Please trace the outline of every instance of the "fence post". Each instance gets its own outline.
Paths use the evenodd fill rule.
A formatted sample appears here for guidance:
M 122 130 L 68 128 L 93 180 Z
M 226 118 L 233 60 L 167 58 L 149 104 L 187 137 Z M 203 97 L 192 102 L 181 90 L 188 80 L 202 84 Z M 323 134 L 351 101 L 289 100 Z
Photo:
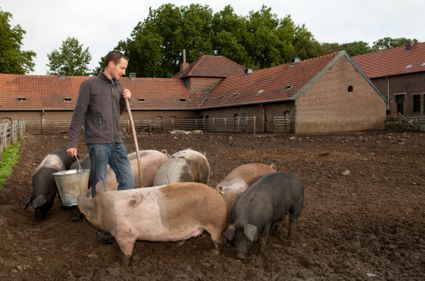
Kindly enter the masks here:
M 3 127 L 3 135 L 4 149 L 6 149 L 8 145 L 7 137 L 8 125 L 9 124 L 4 124 Z
M 254 121 L 253 125 L 253 130 L 255 135 L 256 133 L 256 116 L 253 117 L 253 123 Z

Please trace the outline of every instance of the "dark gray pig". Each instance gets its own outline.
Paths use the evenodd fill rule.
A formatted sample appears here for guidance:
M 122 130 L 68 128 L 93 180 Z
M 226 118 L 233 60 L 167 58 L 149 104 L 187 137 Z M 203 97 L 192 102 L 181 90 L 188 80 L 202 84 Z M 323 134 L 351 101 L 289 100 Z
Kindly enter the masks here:
M 57 149 L 46 156 L 35 170 L 32 177 L 32 193 L 28 199 L 24 203 L 26 209 L 31 204 L 35 210 L 35 219 L 38 221 L 42 221 L 46 216 L 49 209 L 53 206 L 55 197 L 57 193 L 57 187 L 52 173 L 69 169 L 71 165 L 76 159 L 73 157 L 69 157 L 66 152 L 66 149 Z
M 233 243 L 236 249 L 237 258 L 242 259 L 246 258 L 249 250 L 258 242 L 260 242 L 260 252 L 264 249 L 270 230 L 276 233 L 283 222 L 286 213 L 289 213 L 289 226 L 288 237 L 293 238 L 298 217 L 300 216 L 302 210 L 304 198 L 304 191 L 298 179 L 295 175 L 286 173 L 276 172 L 264 176 L 248 188 L 236 201 L 231 211 L 230 223 L 224 232 L 224 236 Z

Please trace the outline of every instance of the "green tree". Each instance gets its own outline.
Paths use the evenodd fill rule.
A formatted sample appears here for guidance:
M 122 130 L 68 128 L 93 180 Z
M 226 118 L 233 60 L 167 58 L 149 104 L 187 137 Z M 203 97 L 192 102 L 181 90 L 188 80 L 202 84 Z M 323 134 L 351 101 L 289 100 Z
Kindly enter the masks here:
M 62 74 L 71 76 L 80 75 L 89 75 L 90 73 L 88 66 L 92 58 L 89 52 L 88 47 L 84 49 L 77 39 L 73 37 L 68 37 L 62 44 L 59 50 L 54 50 L 48 55 L 49 62 L 47 65 L 49 68 L 49 74 L 54 75 Z
M 384 49 L 393 48 L 399 47 L 404 45 L 411 40 L 411 39 L 405 38 L 404 37 L 398 38 L 384 37 L 374 42 L 373 46 L 371 47 L 375 50 L 380 50 Z M 413 40 L 417 40 L 415 39 L 413 39 Z
M 33 59 L 37 54 L 33 51 L 25 51 L 21 50 L 23 36 L 26 32 L 18 25 L 14 27 L 10 26 L 10 21 L 12 17 L 12 14 L 8 12 L 5 12 L 0 9 L 0 73 L 24 74 L 34 70 L 34 64 Z
M 130 59 L 128 68 L 128 72 L 136 72 L 137 76 L 160 77 L 172 77 L 179 71 L 179 66 L 182 61 L 182 50 L 186 49 L 187 61 L 192 62 L 205 54 L 213 54 L 225 56 L 244 66 L 257 69 L 276 65 L 292 61 L 296 55 L 302 58 L 308 58 L 321 54 L 321 47 L 304 25 L 296 27 L 290 16 L 280 19 L 272 12 L 271 8 L 263 6 L 260 11 L 251 11 L 248 17 L 237 16 L 230 5 L 225 6 L 223 10 L 215 13 L 207 6 L 192 4 L 188 6 L 177 7 L 172 4 L 165 4 L 154 10 L 150 9 L 148 17 L 144 21 L 137 24 L 129 38 L 118 43 L 119 46 Z
M 244 66 L 252 66 L 252 61 L 246 48 L 245 49 L 244 39 L 247 33 L 247 23 L 246 19 L 235 14 L 231 5 L 226 5 L 223 10 L 214 14 L 212 23 L 213 39 L 212 37 L 213 45 L 213 50 L 214 54 L 222 55 Z
M 308 30 L 304 24 L 295 28 L 293 44 L 294 48 L 295 57 L 302 59 L 302 60 L 319 56 L 323 54 L 323 51 L 319 42 L 315 40 L 313 34 Z
M 321 45 L 325 54 L 328 53 L 345 50 L 350 56 L 354 56 L 364 54 L 373 51 L 373 49 L 369 47 L 368 43 L 363 41 L 355 41 L 353 42 L 341 44 L 335 43 L 322 43 Z

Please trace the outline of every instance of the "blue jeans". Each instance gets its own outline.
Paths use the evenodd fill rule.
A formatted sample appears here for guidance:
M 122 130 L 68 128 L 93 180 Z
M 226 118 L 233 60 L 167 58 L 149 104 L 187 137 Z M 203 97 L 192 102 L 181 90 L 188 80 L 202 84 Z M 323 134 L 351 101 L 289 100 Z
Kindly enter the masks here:
M 96 186 L 99 181 L 101 182 L 104 189 L 106 185 L 106 174 L 108 163 L 115 173 L 118 184 L 118 190 L 132 189 L 134 186 L 133 175 L 127 155 L 127 151 L 125 145 L 121 143 L 115 143 L 113 144 L 88 144 L 88 149 L 91 163 L 91 167 L 89 183 L 90 184 L 92 197 L 96 197 Z

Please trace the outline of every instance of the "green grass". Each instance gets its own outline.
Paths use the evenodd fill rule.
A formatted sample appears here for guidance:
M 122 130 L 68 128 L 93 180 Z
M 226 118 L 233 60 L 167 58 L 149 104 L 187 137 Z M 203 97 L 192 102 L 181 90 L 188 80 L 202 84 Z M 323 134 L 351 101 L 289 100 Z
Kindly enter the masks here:
M 5 184 L 7 179 L 12 173 L 14 167 L 19 157 L 19 152 L 20 142 L 18 142 L 14 144 L 7 147 L 3 154 L 3 158 L 0 162 L 0 190 L 2 190 Z

